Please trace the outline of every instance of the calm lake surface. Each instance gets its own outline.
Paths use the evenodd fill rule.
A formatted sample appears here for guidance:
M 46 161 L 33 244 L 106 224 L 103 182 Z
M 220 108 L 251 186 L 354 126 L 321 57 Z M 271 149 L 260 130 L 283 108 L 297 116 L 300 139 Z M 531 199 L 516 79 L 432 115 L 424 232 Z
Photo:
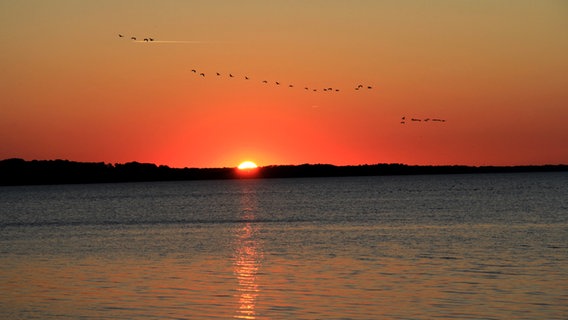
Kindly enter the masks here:
M 0 318 L 5 319 L 420 319 L 568 319 L 568 173 L 456 175 L 207 181 L 9 187 L 0 187 Z

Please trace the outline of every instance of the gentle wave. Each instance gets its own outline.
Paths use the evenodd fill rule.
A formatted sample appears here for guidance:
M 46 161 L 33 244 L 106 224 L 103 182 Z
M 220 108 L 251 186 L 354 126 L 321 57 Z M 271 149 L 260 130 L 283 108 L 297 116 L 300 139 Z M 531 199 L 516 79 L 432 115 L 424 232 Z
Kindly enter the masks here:
M 567 175 L 538 174 L 508 175 L 271 180 L 267 181 L 224 181 L 1 188 L 0 200 L 0 312 L 5 319 L 362 319 L 510 319 L 563 319 L 568 312 L 566 289 L 568 257 Z

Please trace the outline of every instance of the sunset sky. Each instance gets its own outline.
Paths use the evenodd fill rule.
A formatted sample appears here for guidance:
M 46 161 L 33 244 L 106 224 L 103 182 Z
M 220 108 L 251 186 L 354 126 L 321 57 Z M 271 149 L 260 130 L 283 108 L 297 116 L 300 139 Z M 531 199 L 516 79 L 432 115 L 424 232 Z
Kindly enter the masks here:
M 320 163 L 349 165 L 381 163 L 495 165 L 548 164 L 568 163 L 568 1 L 477 0 L 401 1 L 357 0 L 247 1 L 124 1 L 2 0 L 0 4 L 0 158 L 51 159 L 111 163 L 137 161 L 180 167 L 235 167 L 246 159 L 261 165 Z M 151 42 L 129 40 L 131 36 L 156 39 Z M 447 120 L 443 121 L 414 121 L 410 118 Z

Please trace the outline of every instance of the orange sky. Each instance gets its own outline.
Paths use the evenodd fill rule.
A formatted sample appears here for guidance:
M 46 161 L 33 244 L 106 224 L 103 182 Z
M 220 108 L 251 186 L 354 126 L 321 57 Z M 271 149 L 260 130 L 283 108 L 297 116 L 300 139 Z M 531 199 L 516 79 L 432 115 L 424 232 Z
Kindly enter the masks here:
M 314 163 L 328 163 L 340 165 L 384 163 L 498 165 L 568 163 L 568 1 L 337 1 L 333 0 L 287 1 L 22 1 L 0 1 L 0 159 L 11 158 L 117 162 L 140 161 L 179 167 L 233 167 L 248 159 L 260 165 Z M 128 41 L 127 37 L 155 37 L 154 43 Z M 441 118 L 447 122 L 411 122 L 410 118 Z M 357 84 L 372 85 L 372 90 L 353 90 Z M 191 68 L 206 73 L 205 79 L 191 72 Z M 323 92 L 326 87 L 341 88 L 340 92 Z M 304 86 L 320 89 L 316 92 L 303 90 Z

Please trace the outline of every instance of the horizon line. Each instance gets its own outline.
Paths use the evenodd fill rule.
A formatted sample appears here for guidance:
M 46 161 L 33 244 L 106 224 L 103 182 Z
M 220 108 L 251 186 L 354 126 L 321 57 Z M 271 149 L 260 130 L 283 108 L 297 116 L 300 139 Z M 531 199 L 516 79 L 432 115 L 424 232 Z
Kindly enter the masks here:
M 396 165 L 412 167 L 465 167 L 476 168 L 491 167 L 502 168 L 525 167 L 535 167 L 558 166 L 568 166 L 568 163 L 556 163 L 534 164 L 513 164 L 509 165 L 487 164 L 478 165 L 468 164 L 416 164 L 397 162 L 377 162 L 373 163 L 345 164 L 341 165 L 330 163 L 317 163 L 303 162 L 305 163 L 291 164 L 278 164 L 258 165 L 258 169 L 262 168 L 284 166 L 322 166 L 345 167 L 371 166 L 382 165 Z M 190 166 L 181 167 L 155 163 L 153 162 L 142 162 L 134 160 L 123 162 L 88 161 L 81 161 L 57 158 L 59 159 L 37 159 L 27 160 L 23 158 L 15 157 L 0 159 L 0 162 L 20 160 L 26 162 L 54 162 L 58 161 L 76 163 L 101 163 L 113 165 L 120 165 L 136 163 L 139 164 L 151 164 L 159 167 L 162 166 L 172 169 L 229 169 L 236 168 L 239 166 L 232 166 L 200 167 Z

